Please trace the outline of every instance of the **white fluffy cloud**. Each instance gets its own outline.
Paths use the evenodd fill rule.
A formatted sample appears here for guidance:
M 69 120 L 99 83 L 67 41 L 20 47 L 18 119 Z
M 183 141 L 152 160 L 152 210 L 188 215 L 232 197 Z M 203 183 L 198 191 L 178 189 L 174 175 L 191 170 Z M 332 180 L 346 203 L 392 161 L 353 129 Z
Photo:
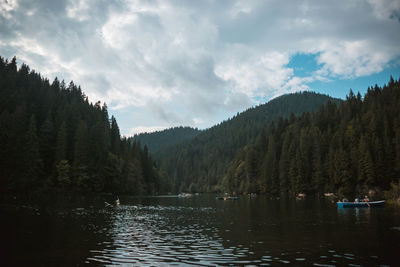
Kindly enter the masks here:
M 394 55 L 392 51 L 383 49 L 379 46 L 374 46 L 374 44 L 364 40 L 359 40 L 355 41 L 345 41 L 334 44 L 326 44 L 322 45 L 321 53 L 318 57 L 318 63 L 323 64 L 323 66 L 317 73 L 327 76 L 331 75 L 335 76 L 339 76 L 347 78 L 365 76 L 382 71 L 386 64 L 392 59 Z
M 283 88 L 293 75 L 293 70 L 285 66 L 289 63 L 289 58 L 288 54 L 276 52 L 264 53 L 266 54 L 256 55 L 242 60 L 234 58 L 231 60 L 227 59 L 216 66 L 215 71 L 218 76 L 232 85 L 230 89 L 234 92 L 246 94 L 250 98 L 254 98 L 258 96 L 262 96 L 274 94 L 274 92 Z
M 0 55 L 8 58 L 13 55 L 50 78 L 57 77 L 77 82 L 94 102 L 99 99 L 108 103 L 111 110 L 127 110 L 133 107 L 143 109 L 143 118 L 138 115 L 128 128 L 183 124 L 207 128 L 220 119 L 256 103 L 261 99 L 268 99 L 285 93 L 309 89 L 309 84 L 315 80 L 348 79 L 379 73 L 400 56 L 400 2 L 396 0 L 359 0 L 323 2 L 316 0 L 289 2 L 275 0 L 267 1 L 186 1 L 181 0 L 159 1 L 122 0 L 118 1 L 53 1 L 10 0 L 0 2 Z M 288 66 L 292 57 L 299 53 L 314 54 L 319 68 L 307 77 L 297 77 L 293 69 Z

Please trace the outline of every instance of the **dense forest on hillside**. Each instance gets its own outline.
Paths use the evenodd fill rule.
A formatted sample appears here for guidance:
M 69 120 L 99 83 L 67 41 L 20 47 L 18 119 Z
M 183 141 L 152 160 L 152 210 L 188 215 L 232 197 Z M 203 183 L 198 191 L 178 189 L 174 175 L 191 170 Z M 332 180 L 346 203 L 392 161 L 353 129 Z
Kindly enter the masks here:
M 336 192 L 340 195 L 351 197 L 355 194 L 362 194 L 373 188 L 378 188 L 386 190 L 398 183 L 400 178 L 400 84 L 391 77 L 390 82 L 381 88 L 377 86 L 369 88 L 363 99 L 359 93 L 355 96 L 351 90 L 346 100 L 338 106 L 329 102 L 314 113 L 305 113 L 298 117 L 282 118 L 269 126 L 267 131 L 262 131 L 254 145 L 249 145 L 242 149 L 230 167 L 222 182 L 223 189 L 232 192 L 259 192 L 274 195 L 290 193 L 313 193 Z
M 280 117 L 288 117 L 291 113 L 296 114 L 314 110 L 329 101 L 337 103 L 341 100 L 331 98 L 325 95 L 309 92 L 304 92 L 295 94 L 285 95 L 274 99 L 267 103 L 250 109 L 237 115 L 231 119 L 223 122 L 209 129 L 203 131 L 195 137 L 172 146 L 168 146 L 153 155 L 160 169 L 167 174 L 171 190 L 176 192 L 187 191 L 198 191 L 207 192 L 219 190 L 220 182 L 224 176 L 230 164 L 239 150 L 246 145 L 254 143 L 261 130 L 268 127 L 271 122 L 276 120 Z
M 185 140 L 193 138 L 202 132 L 200 130 L 189 127 L 184 127 L 175 127 L 167 129 L 162 131 L 158 131 L 150 133 L 143 133 L 134 135 L 133 140 L 139 142 L 143 146 L 147 146 L 150 153 L 156 153 L 160 150 L 168 146 L 172 146 L 177 144 Z
M 351 91 L 345 101 L 314 93 L 306 92 L 281 96 L 267 103 L 247 110 L 209 129 L 201 131 L 187 127 L 178 127 L 154 133 L 138 135 L 132 138 L 121 138 L 118 125 L 114 117 L 109 118 L 106 103 L 90 103 L 80 87 L 71 82 L 67 85 L 56 78 L 52 83 L 24 64 L 18 69 L 15 57 L 10 61 L 0 58 L 0 168 L 2 172 L 0 179 L 0 192 L 66 191 L 147 194 L 171 191 L 209 192 L 214 191 L 266 193 L 272 195 L 286 194 L 335 192 L 350 197 L 355 193 L 363 193 L 372 188 L 400 190 L 400 82 L 391 78 L 387 86 L 369 88 L 364 97 Z M 161 172 L 155 167 L 150 150 L 159 167 Z
M 110 192 L 121 192 L 135 194 L 157 193 L 160 189 L 160 175 L 155 167 L 146 147 L 142 150 L 140 144 L 125 138 L 121 139 L 118 125 L 114 117 L 109 118 L 106 104 L 97 103 L 91 104 L 80 88 L 71 82 L 67 85 L 56 78 L 52 83 L 47 80 L 24 64 L 18 69 L 15 57 L 10 61 L 0 58 L 0 167 L 1 171 L 0 190 L 8 192 L 30 192 L 42 190 L 48 190 Z

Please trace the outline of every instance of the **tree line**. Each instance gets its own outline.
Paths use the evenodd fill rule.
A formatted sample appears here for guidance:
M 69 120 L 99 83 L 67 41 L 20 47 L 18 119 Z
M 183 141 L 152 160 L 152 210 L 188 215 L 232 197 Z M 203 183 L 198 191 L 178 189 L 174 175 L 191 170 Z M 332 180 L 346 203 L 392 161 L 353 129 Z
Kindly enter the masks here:
M 203 131 L 196 128 L 186 127 L 181 126 L 179 127 L 175 127 L 159 131 L 148 133 L 144 133 L 136 134 L 131 138 L 141 143 L 144 147 L 145 144 L 148 148 L 149 152 L 153 154 L 169 146 L 173 146 L 178 144 L 185 140 L 192 139 Z
M 352 197 L 356 194 L 363 194 L 372 188 L 387 190 L 399 183 L 400 175 L 400 84 L 391 77 L 388 85 L 369 87 L 363 99 L 359 92 L 356 96 L 351 90 L 345 101 L 337 105 L 329 101 L 326 105 L 321 106 L 317 111 L 311 113 L 307 112 L 299 116 L 292 115 L 288 118 L 281 118 L 276 122 L 271 123 L 267 130 L 262 130 L 256 142 L 243 148 L 232 163 L 222 181 L 220 186 L 225 190 L 231 192 L 258 192 L 272 195 L 306 193 L 321 194 L 325 192 L 335 192 L 342 196 Z
M 316 110 L 321 105 L 325 104 L 329 99 L 333 103 L 340 103 L 341 100 L 331 98 L 325 95 L 319 94 L 312 92 L 302 92 L 278 97 L 265 104 L 250 108 L 243 112 L 238 114 L 232 118 L 199 133 L 178 143 L 171 145 L 167 145 L 155 152 L 153 156 L 157 163 L 161 171 L 167 174 L 167 181 L 172 192 L 190 191 L 195 192 L 210 192 L 222 190 L 221 185 L 221 181 L 231 163 L 240 149 L 247 145 L 255 142 L 261 130 L 280 117 L 287 117 L 292 113 L 298 115 L 304 112 Z M 147 135 L 147 141 L 151 142 L 165 134 L 176 134 L 176 130 L 172 131 L 168 130 L 155 134 L 151 134 Z
M 0 179 L 0 192 L 64 191 L 95 192 L 114 192 L 134 194 L 152 194 L 169 191 L 176 192 L 184 191 L 201 192 L 219 191 L 236 192 L 254 192 L 275 195 L 285 194 L 334 192 L 347 196 L 373 188 L 392 189 L 394 193 L 399 191 L 400 165 L 400 95 L 399 82 L 391 77 L 388 85 L 369 87 L 364 97 L 351 91 L 344 102 L 311 92 L 296 93 L 279 97 L 265 104 L 250 109 L 209 129 L 201 131 L 185 127 L 179 127 L 154 134 L 139 135 L 133 138 L 121 137 L 116 119 L 108 114 L 107 105 L 101 102 L 91 103 L 79 86 L 56 79 L 51 83 L 23 63 L 18 70 L 15 56 L 11 61 L 0 57 L 0 168 L 2 172 Z M 161 171 L 156 166 L 146 143 L 154 150 L 154 157 Z
M 24 64 L 18 69 L 15 56 L 11 61 L 0 57 L 0 168 L 2 172 L 0 180 L 0 190 L 7 192 L 31 192 L 45 190 L 56 190 L 90 192 L 116 192 L 136 194 L 149 194 L 156 193 L 163 189 L 161 176 L 148 152 L 147 147 L 142 148 L 138 142 L 121 136 L 117 122 L 113 116 L 109 118 L 107 104 L 99 102 L 91 103 L 81 89 L 71 81 L 68 85 L 56 78 L 50 83 L 48 79 L 44 78 Z

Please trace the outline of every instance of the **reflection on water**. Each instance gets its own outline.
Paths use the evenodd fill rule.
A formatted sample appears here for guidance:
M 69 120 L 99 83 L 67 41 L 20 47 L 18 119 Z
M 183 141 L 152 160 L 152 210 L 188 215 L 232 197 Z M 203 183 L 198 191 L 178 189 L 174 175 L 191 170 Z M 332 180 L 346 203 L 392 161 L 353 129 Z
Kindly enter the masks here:
M 346 209 L 338 209 L 332 204 L 324 200 L 312 199 L 297 201 L 288 199 L 272 200 L 262 197 L 254 199 L 242 198 L 236 201 L 227 201 L 215 200 L 215 196 L 205 196 L 183 199 L 171 197 L 145 198 L 120 198 L 122 204 L 118 207 L 104 208 L 104 201 L 111 201 L 102 197 L 95 200 L 82 199 L 51 206 L 45 205 L 27 205 L 19 203 L 0 204 L 0 211 L 2 216 L 1 229 L 7 228 L 4 234 L 3 243 L 5 259 L 12 264 L 23 265 L 41 264 L 54 265 L 64 264 L 73 265 L 85 263 L 105 265 L 152 266 L 175 265 L 179 266 L 192 265 L 204 266 L 227 265 L 239 266 L 244 265 L 264 266 L 273 265 L 337 266 L 378 265 L 396 265 L 400 242 L 400 214 L 397 207 Z
M 112 244 L 108 244 L 102 251 L 90 251 L 94 254 L 87 261 L 98 261 L 104 263 L 126 263 L 159 265 L 163 263 L 193 263 L 205 265 L 210 264 L 214 258 L 214 262 L 226 262 L 236 260 L 230 248 L 225 249 L 222 244 L 222 240 L 218 235 L 218 229 L 212 225 L 215 217 L 215 209 L 209 208 L 175 207 L 151 206 L 140 206 L 120 206 L 113 216 L 113 227 L 111 230 L 111 235 L 113 240 Z
M 358 207 L 354 208 L 339 208 L 337 209 L 339 217 L 343 219 L 353 220 L 355 224 L 367 224 L 370 222 L 371 218 L 371 208 L 365 207 Z M 374 212 L 378 211 L 383 208 L 381 207 L 376 207 L 372 208 Z

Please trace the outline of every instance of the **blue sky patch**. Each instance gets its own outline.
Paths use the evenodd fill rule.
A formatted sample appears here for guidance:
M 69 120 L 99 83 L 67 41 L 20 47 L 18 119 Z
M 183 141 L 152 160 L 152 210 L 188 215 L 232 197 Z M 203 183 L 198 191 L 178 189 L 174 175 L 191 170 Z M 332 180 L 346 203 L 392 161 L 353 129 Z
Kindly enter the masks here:
M 294 76 L 301 77 L 307 77 L 312 76 L 312 73 L 322 67 L 318 64 L 315 58 L 319 55 L 317 54 L 298 53 L 293 56 L 292 56 L 290 61 L 288 65 L 287 64 L 288 67 L 293 69 L 294 73 Z
M 400 68 L 395 66 L 390 67 L 392 68 L 388 68 L 379 73 L 370 75 L 351 79 L 336 79 L 330 82 L 326 82 L 316 81 L 308 84 L 312 91 L 314 91 L 329 95 L 330 96 L 338 98 L 345 99 L 349 93 L 351 88 L 356 95 L 358 91 L 363 96 L 367 91 L 368 87 L 372 87 L 376 85 L 381 86 L 388 84 L 391 74 L 395 80 L 400 79 Z

